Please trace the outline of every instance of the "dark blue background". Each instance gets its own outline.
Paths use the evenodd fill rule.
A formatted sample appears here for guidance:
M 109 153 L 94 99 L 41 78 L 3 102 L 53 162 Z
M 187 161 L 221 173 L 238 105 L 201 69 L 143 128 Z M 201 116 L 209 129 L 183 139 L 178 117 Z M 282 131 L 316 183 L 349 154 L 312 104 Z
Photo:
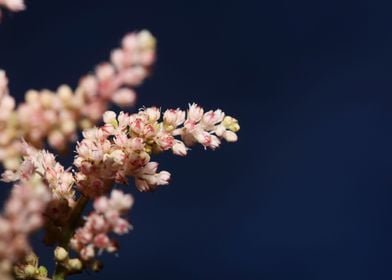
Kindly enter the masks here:
M 138 106 L 186 107 L 188 102 L 197 102 L 207 108 L 219 107 L 238 118 L 241 124 L 240 141 L 234 145 L 226 145 L 214 152 L 196 148 L 185 159 L 165 155 L 160 158 L 161 168 L 172 171 L 173 182 L 154 194 L 135 194 L 136 203 L 130 217 L 136 229 L 123 240 L 119 258 L 104 254 L 106 268 L 99 274 L 84 274 L 76 279 L 193 279 L 391 279 L 392 275 L 392 55 L 392 8 L 388 1 L 292 1 L 288 0 L 220 1 L 207 0 L 189 1 L 41 1 L 28 1 L 28 12 L 8 16 L 0 26 L 0 67 L 7 69 L 11 82 L 12 93 L 20 99 L 28 88 L 54 88 L 63 82 L 75 85 L 79 77 L 100 61 L 104 60 L 126 32 L 147 27 L 159 40 L 159 59 L 153 76 L 139 91 Z M 49 259 L 50 251 L 42 259 Z

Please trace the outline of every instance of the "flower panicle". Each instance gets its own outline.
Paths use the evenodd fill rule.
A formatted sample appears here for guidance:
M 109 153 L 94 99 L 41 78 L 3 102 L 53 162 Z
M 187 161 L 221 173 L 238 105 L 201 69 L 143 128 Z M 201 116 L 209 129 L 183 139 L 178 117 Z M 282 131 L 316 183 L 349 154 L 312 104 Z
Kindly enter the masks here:
M 28 181 L 36 177 L 38 177 L 45 182 L 52 193 L 54 199 L 63 199 L 69 202 L 70 206 L 74 204 L 75 193 L 74 186 L 75 181 L 72 173 L 64 168 L 60 163 L 56 161 L 55 156 L 51 153 L 45 150 L 38 150 L 24 142 L 23 143 L 23 151 L 24 155 L 23 160 L 18 169 L 14 171 L 10 170 L 6 170 L 2 175 L 2 180 L 6 182 L 15 182 L 19 181 L 23 182 Z
M 205 148 L 214 150 L 220 146 L 222 141 L 237 142 L 240 127 L 237 120 L 219 109 L 207 111 L 193 102 L 186 110 L 177 108 L 164 111 L 156 107 L 144 107 L 134 114 L 107 111 L 112 103 L 122 108 L 133 106 L 137 98 L 135 90 L 149 76 L 156 59 L 156 40 L 148 30 L 143 30 L 125 35 L 119 47 L 111 52 L 109 61 L 101 63 L 79 81 L 75 89 L 67 85 L 61 85 L 55 90 L 30 90 L 26 92 L 24 102 L 17 106 L 9 90 L 9 81 L 5 71 L 0 69 L 0 162 L 6 168 L 1 180 L 15 184 L 0 216 L 0 279 L 9 280 L 14 278 L 47 280 L 48 270 L 43 266 L 39 266 L 38 258 L 32 251 L 28 238 L 34 231 L 44 229 L 44 244 L 57 246 L 54 251 L 55 269 L 52 279 L 63 279 L 69 275 L 82 272 L 85 268 L 97 271 L 102 267 L 97 257 L 102 252 L 116 253 L 119 245 L 113 235 L 123 235 L 134 229 L 126 217 L 134 203 L 133 196 L 112 187 L 117 183 L 127 185 L 129 178 L 133 178 L 136 188 L 142 192 L 154 191 L 160 186 L 169 184 L 171 174 L 167 171 L 158 169 L 158 163 L 152 160 L 153 156 L 168 151 L 179 156 L 186 156 L 192 146 L 199 144 Z M 57 161 L 55 155 L 43 148 L 47 145 L 62 153 L 67 151 L 69 142 L 76 142 L 80 130 L 84 138 L 77 144 L 73 170 L 67 169 Z M 24 0 L 0 0 L 0 21 L 2 11 L 6 9 L 12 12 L 25 10 Z M 83 213 L 87 204 L 93 200 L 93 210 L 83 220 Z M 94 127 L 102 118 L 104 124 L 99 127 Z M 79 255 L 73 259 L 70 249 Z
M 0 69 L 0 161 L 4 163 L 7 169 L 17 169 L 22 149 L 19 139 L 23 137 L 28 143 L 38 148 L 43 148 L 47 140 L 49 146 L 61 152 L 67 151 L 67 143 L 76 141 L 78 128 L 84 129 L 92 126 L 99 121 L 109 105 L 113 103 L 122 107 L 133 106 L 136 100 L 136 93 L 134 88 L 140 85 L 149 75 L 150 69 L 155 61 L 155 55 L 156 41 L 149 31 L 144 30 L 128 34 L 123 38 L 121 47 L 114 50 L 111 54 L 110 61 L 99 64 L 93 72 L 82 78 L 74 91 L 67 85 L 61 85 L 57 90 L 53 91 L 46 89 L 38 91 L 30 90 L 26 92 L 25 101 L 16 108 L 14 99 L 8 93 L 8 80 L 4 71 Z
M 91 261 L 99 253 L 105 251 L 111 253 L 116 252 L 118 248 L 117 243 L 110 235 L 114 233 L 118 235 L 122 235 L 128 233 L 132 228 L 131 224 L 124 218 L 131 208 L 133 204 L 133 197 L 129 194 L 125 194 L 121 191 L 115 189 L 111 191 L 110 197 L 103 196 L 96 198 L 93 205 L 94 209 L 86 218 L 84 225 L 77 230 L 70 242 L 71 248 L 78 253 L 82 261 L 87 262 Z
M 76 176 L 76 183 L 85 196 L 96 197 L 108 192 L 113 182 L 127 184 L 127 177 L 134 177 L 136 188 L 140 191 L 153 191 L 157 186 L 169 184 L 170 174 L 167 170 L 158 172 L 158 163 L 151 161 L 151 155 L 170 150 L 176 155 L 185 156 L 190 147 L 198 143 L 206 148 L 215 149 L 221 144 L 221 139 L 231 142 L 237 141 L 237 133 L 240 127 L 236 119 L 227 115 L 219 109 L 206 112 L 196 104 L 190 104 L 188 110 L 170 109 L 162 113 L 160 109 L 156 107 L 142 108 L 138 113 L 132 114 L 121 112 L 118 115 L 112 111 L 106 111 L 103 117 L 104 123 L 102 127 L 89 129 L 83 132 L 84 139 L 77 144 L 76 153 L 74 164 L 78 169 Z

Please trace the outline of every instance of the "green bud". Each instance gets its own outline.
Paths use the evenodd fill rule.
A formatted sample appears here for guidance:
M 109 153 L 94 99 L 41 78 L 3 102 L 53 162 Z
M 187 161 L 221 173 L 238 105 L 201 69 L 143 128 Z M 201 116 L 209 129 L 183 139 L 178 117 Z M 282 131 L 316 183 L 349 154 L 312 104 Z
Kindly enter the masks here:
M 44 266 L 40 266 L 38 269 L 39 276 L 43 277 L 47 277 L 48 273 L 48 271 Z

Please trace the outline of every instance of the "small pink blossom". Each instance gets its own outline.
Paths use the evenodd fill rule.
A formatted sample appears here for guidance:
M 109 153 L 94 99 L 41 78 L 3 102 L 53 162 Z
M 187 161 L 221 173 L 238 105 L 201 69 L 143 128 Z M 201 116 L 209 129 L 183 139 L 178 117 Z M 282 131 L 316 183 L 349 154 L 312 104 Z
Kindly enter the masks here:
M 187 153 L 188 148 L 187 148 L 183 142 L 176 140 L 175 141 L 172 148 L 174 154 L 176 155 L 185 156 Z
M 155 123 L 160 117 L 160 109 L 156 107 L 148 107 L 150 108 L 146 108 L 144 111 L 147 116 L 147 118 L 148 122 L 153 123 Z
M 201 107 L 194 103 L 191 105 L 189 105 L 188 114 L 188 119 L 191 121 L 196 122 L 200 121 L 203 115 L 204 111 Z
M 128 210 L 132 207 L 133 203 L 133 199 L 132 196 L 128 195 L 124 195 L 121 191 L 117 190 L 113 190 L 110 197 L 109 204 L 110 208 L 120 212 Z
M 163 117 L 164 124 L 168 126 L 172 126 L 171 130 L 182 124 L 185 120 L 185 112 L 179 109 L 168 109 L 170 110 L 166 110 Z

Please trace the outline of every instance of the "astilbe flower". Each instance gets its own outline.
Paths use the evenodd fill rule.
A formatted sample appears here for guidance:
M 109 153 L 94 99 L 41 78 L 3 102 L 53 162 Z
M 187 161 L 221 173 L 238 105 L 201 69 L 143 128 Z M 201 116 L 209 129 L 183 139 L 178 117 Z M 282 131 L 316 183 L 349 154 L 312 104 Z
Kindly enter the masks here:
M 54 155 L 44 150 L 38 150 L 22 141 L 24 157 L 17 171 L 6 170 L 3 175 L 3 180 L 10 182 L 15 181 L 27 182 L 37 178 L 46 184 L 45 188 L 50 191 L 50 200 L 44 199 L 45 211 L 40 208 L 41 214 L 45 213 L 45 228 L 47 232 L 47 241 L 50 245 L 62 238 L 63 231 L 57 231 L 71 223 L 71 211 L 77 208 L 75 198 L 75 185 L 79 188 L 86 197 L 95 198 L 94 207 L 95 211 L 89 215 L 83 227 L 78 229 L 72 238 L 71 245 L 80 255 L 83 261 L 87 261 L 95 257 L 96 249 L 112 252 L 117 251 L 116 243 L 109 237 L 108 233 L 126 234 L 132 226 L 120 216 L 130 208 L 133 200 L 130 195 L 125 195 L 116 189 L 112 191 L 110 199 L 105 197 L 115 182 L 120 183 L 127 183 L 128 177 L 134 177 L 136 186 L 139 191 L 153 191 L 157 186 L 169 184 L 170 173 L 166 171 L 157 172 L 158 163 L 150 161 L 152 155 L 171 150 L 175 155 L 185 156 L 189 147 L 199 142 L 206 148 L 214 149 L 218 147 L 222 138 L 230 142 L 237 140 L 236 132 L 240 129 L 237 120 L 224 114 L 221 110 L 209 111 L 205 113 L 203 109 L 195 104 L 191 104 L 186 112 L 179 109 L 170 109 L 161 114 L 161 110 L 155 107 L 145 108 L 132 115 L 122 112 L 118 115 L 111 111 L 107 111 L 103 116 L 104 124 L 101 128 L 86 129 L 83 133 L 84 139 L 76 146 L 77 153 L 74 164 L 77 169 L 74 175 L 57 162 Z
M 76 203 L 75 198 L 75 192 L 74 185 L 75 181 L 72 173 L 64 168 L 60 163 L 56 161 L 55 156 L 51 153 L 45 150 L 37 150 L 23 141 L 23 147 L 24 153 L 23 160 L 19 167 L 16 171 L 6 170 L 3 174 L 3 181 L 7 182 L 24 181 L 37 177 L 45 183 L 47 188 L 51 194 L 51 200 L 47 202 L 47 206 L 44 212 L 45 224 L 44 222 L 45 234 L 45 243 L 53 245 L 62 233 L 61 229 L 67 223 L 72 210 Z
M 188 110 L 170 109 L 163 112 L 157 107 L 144 108 L 133 114 L 106 111 L 112 103 L 122 107 L 133 106 L 137 97 L 134 88 L 140 85 L 148 76 L 155 59 L 156 40 L 148 31 L 142 31 L 124 36 L 121 47 L 112 51 L 110 61 L 99 64 L 94 71 L 81 78 L 75 90 L 65 84 L 55 90 L 30 90 L 26 93 L 24 102 L 17 107 L 8 89 L 8 79 L 4 71 L 0 69 L 0 161 L 4 166 L 3 181 L 15 183 L 0 219 L 0 280 L 12 279 L 12 268 L 17 279 L 47 280 L 47 268 L 38 265 L 38 257 L 34 255 L 28 241 L 29 235 L 40 228 L 45 230 L 44 242 L 49 245 L 58 245 L 54 251 L 56 267 L 52 278 L 58 280 L 87 268 L 95 270 L 100 266 L 96 256 L 101 252 L 117 252 L 118 245 L 112 234 L 122 235 L 129 232 L 133 226 L 124 218 L 133 205 L 132 196 L 112 187 L 115 183 L 126 184 L 132 176 L 137 189 L 142 192 L 155 190 L 159 185 L 168 185 L 171 174 L 166 171 L 158 171 L 158 163 L 150 160 L 154 155 L 170 150 L 176 155 L 185 156 L 192 145 L 201 144 L 206 149 L 216 149 L 224 138 L 228 143 L 237 141 L 237 133 L 240 128 L 237 120 L 218 109 L 207 111 L 195 104 L 190 104 Z M 77 140 L 78 129 L 83 130 L 83 139 L 77 143 L 73 170 L 64 168 L 52 153 L 41 149 L 47 144 L 61 152 L 66 152 L 69 143 Z M 23 0 L 0 0 L 0 7 L 15 12 L 25 9 Z M 91 198 L 94 210 L 82 221 L 83 211 Z M 70 258 L 69 246 L 76 252 L 78 257 Z M 104 125 L 100 127 L 93 127 L 103 117 Z
M 31 248 L 28 241 L 29 235 L 41 227 L 44 221 L 43 212 L 45 211 L 47 204 L 51 199 L 51 195 L 44 183 L 38 177 L 34 177 L 27 180 L 22 180 L 13 187 L 11 194 L 4 207 L 4 211 L 0 216 L 0 279 L 9 279 L 12 265 L 17 263 L 23 260 L 25 256 L 31 252 Z
M 47 183 L 48 187 L 51 191 L 54 199 L 63 199 L 69 202 L 71 206 L 74 204 L 74 199 L 75 191 L 73 187 L 75 181 L 72 173 L 64 169 L 64 168 L 60 163 L 56 161 L 55 156 L 51 153 L 45 150 L 37 150 L 24 142 L 23 144 L 24 152 L 23 160 L 18 170 L 14 171 L 10 170 L 6 170 L 3 174 L 3 181 L 9 182 L 21 180 L 28 180 L 34 176 L 39 176 L 43 181 Z
M 0 123 L 3 119 L 0 128 L 0 159 L 9 170 L 18 168 L 21 149 L 19 139 L 23 137 L 28 143 L 41 149 L 47 139 L 50 146 L 60 151 L 66 150 L 68 142 L 76 141 L 77 135 L 77 129 L 90 127 L 100 119 L 111 102 L 120 106 L 132 106 L 136 99 L 136 94 L 132 88 L 139 86 L 149 74 L 151 67 L 155 60 L 155 52 L 156 42 L 154 37 L 147 30 L 136 33 L 130 33 L 123 38 L 122 47 L 112 52 L 110 62 L 102 63 L 96 67 L 94 72 L 82 78 L 74 92 L 68 85 L 62 85 L 54 92 L 46 89 L 41 91 L 29 90 L 26 94 L 24 103 L 14 110 L 14 99 L 9 96 L 7 87 L 8 81 L 4 71 L 0 71 L 0 106 L 5 108 L 0 114 Z
M 135 176 L 135 185 L 139 191 L 150 191 L 161 185 L 167 185 L 170 178 L 170 173 L 166 171 L 157 172 L 158 163 L 150 161 L 151 154 L 171 150 L 175 155 L 185 156 L 189 147 L 199 142 L 206 148 L 216 149 L 220 144 L 220 137 L 232 143 L 237 140 L 236 132 L 240 129 L 237 120 L 224 114 L 221 110 L 209 111 L 205 113 L 203 109 L 195 104 L 191 104 L 187 112 L 177 109 L 166 110 L 161 120 L 161 110 L 155 107 L 141 109 L 138 113 L 129 115 L 121 111 L 118 116 L 110 110 L 104 114 L 104 126 L 83 131 L 84 138 L 77 146 L 77 155 L 73 164 L 80 170 L 76 173 L 76 183 L 81 191 L 87 196 L 96 197 L 108 192 L 113 183 L 127 183 L 127 177 Z
M 128 221 L 124 217 L 133 205 L 133 199 L 131 195 L 125 194 L 119 190 L 112 190 L 111 194 L 109 198 L 102 196 L 96 199 L 94 203 L 94 209 L 85 220 L 84 226 L 78 229 L 70 242 L 71 246 L 80 256 L 83 261 L 87 262 L 91 260 L 96 256 L 97 250 L 99 252 L 106 251 L 111 253 L 117 251 L 117 242 L 108 235 L 111 233 L 122 235 L 128 233 L 132 228 Z

